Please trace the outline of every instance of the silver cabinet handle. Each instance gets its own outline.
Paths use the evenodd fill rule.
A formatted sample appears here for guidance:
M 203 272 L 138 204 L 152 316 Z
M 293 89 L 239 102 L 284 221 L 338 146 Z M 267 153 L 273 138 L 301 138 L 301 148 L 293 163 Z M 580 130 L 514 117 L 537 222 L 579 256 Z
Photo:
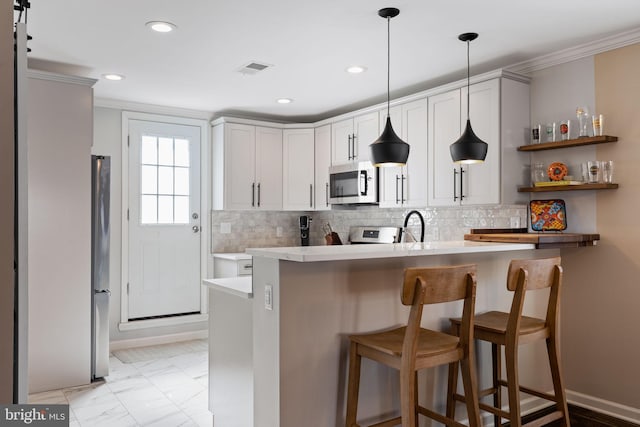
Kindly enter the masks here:
M 261 183 L 258 183 L 257 186 L 257 207 L 260 207 L 261 203 Z
M 326 189 L 325 193 L 326 199 L 326 205 L 328 208 L 329 204 L 329 183 L 326 183 Z
M 351 150 L 351 142 L 352 134 L 348 135 L 348 160 L 350 160 L 352 159 Z
M 465 172 L 466 171 L 462 168 L 464 167 L 460 167 L 460 200 L 462 201 L 465 196 L 464 197 L 463 188 L 463 175 Z
M 199 226 L 195 225 L 192 228 L 193 233 L 198 233 L 200 230 Z
M 407 200 L 404 199 L 404 188 L 405 184 L 404 183 L 407 178 L 406 177 L 403 173 L 401 176 L 401 203 L 403 203 Z
M 396 189 L 395 187 L 396 193 L 396 204 L 399 204 L 399 199 L 398 197 L 399 193 L 398 189 L 398 185 L 400 178 L 397 174 L 396 177 Z
M 313 208 L 313 184 L 310 184 L 310 208 Z

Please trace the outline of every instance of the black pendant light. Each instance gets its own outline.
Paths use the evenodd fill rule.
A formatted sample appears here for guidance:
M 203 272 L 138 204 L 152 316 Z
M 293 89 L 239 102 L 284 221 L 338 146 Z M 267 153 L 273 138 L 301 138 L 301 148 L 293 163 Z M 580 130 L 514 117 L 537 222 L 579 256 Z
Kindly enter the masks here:
M 467 43 L 467 120 L 465 129 L 462 135 L 457 141 L 450 145 L 450 153 L 454 162 L 467 164 L 483 162 L 485 160 L 488 148 L 488 144 L 476 136 L 472 129 L 469 117 L 469 110 L 470 106 L 469 99 L 470 74 L 469 55 L 469 44 L 478 37 L 478 33 L 465 33 L 458 36 L 459 40 Z
M 372 163 L 376 166 L 400 166 L 406 164 L 409 153 L 409 144 L 400 139 L 394 131 L 391 122 L 389 113 L 390 97 L 390 19 L 398 15 L 400 11 L 396 8 L 383 8 L 378 11 L 379 16 L 387 19 L 388 32 L 387 37 L 388 41 L 387 58 L 387 118 L 385 127 L 379 138 L 370 145 Z

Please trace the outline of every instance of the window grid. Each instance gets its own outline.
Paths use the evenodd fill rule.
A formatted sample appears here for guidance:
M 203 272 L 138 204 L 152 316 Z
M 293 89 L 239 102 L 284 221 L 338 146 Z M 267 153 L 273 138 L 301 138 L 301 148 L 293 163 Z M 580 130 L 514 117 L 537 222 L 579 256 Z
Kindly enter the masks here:
M 142 136 L 140 169 L 141 173 L 140 186 L 140 223 L 145 225 L 154 224 L 168 225 L 173 224 L 189 224 L 189 160 L 188 141 L 184 139 L 168 137 L 159 137 L 148 135 Z M 177 161 L 176 147 L 177 143 L 181 145 L 180 162 Z M 150 182 L 148 174 L 150 170 L 155 177 L 155 182 Z M 170 153 L 166 152 L 168 142 L 170 146 Z M 181 182 L 177 182 L 177 175 L 180 175 Z M 166 144 L 162 151 L 161 143 Z M 170 154 L 170 161 L 166 155 Z M 161 156 L 165 158 L 161 163 Z M 168 175 L 171 179 L 167 182 Z

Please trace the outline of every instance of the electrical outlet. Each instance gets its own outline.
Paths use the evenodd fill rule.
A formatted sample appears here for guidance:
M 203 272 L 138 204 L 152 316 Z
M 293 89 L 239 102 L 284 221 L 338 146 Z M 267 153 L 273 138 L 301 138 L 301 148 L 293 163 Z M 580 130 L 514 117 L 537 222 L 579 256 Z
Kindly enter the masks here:
M 273 292 L 272 285 L 267 284 L 266 286 L 265 284 L 265 293 L 264 297 L 265 309 L 268 310 L 273 310 Z
M 520 228 L 520 217 L 511 217 L 510 220 L 510 227 L 513 228 Z
M 276 229 L 276 237 L 282 237 L 283 235 L 283 227 L 279 226 L 277 226 Z
M 229 223 L 224 222 L 220 224 L 220 233 L 223 234 L 230 234 L 231 232 L 231 224 Z

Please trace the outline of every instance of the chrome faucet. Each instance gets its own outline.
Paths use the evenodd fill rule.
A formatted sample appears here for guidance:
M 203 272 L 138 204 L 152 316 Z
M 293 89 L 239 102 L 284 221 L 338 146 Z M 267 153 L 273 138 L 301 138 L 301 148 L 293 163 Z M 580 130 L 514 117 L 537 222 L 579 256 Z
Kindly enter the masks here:
M 411 210 L 406 216 L 404 222 L 403 230 L 406 234 L 407 232 L 406 228 L 407 228 L 408 223 L 409 219 L 413 214 L 417 215 L 420 221 L 421 225 L 421 229 L 420 242 L 424 242 L 425 226 L 424 219 L 420 212 L 416 210 Z

